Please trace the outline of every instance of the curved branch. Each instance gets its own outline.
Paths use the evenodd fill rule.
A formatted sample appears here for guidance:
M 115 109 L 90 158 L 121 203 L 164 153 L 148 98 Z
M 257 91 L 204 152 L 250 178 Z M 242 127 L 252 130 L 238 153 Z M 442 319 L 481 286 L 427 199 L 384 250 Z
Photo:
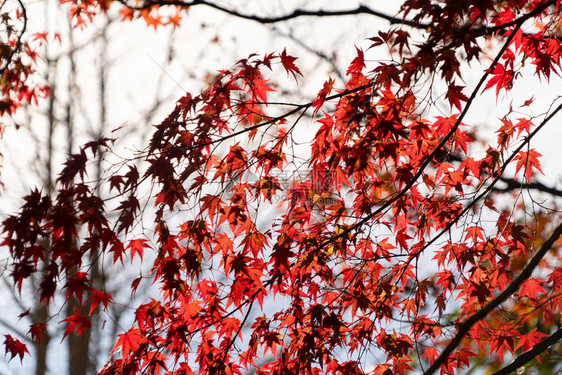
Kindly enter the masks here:
M 498 371 L 491 375 L 507 375 L 521 367 L 532 360 L 534 358 L 548 349 L 552 345 L 562 339 L 562 327 L 554 333 L 535 345 L 528 351 L 523 353 L 514 359 L 509 365 Z
M 510 192 L 516 190 L 535 190 L 553 195 L 554 196 L 562 197 L 562 190 L 549 186 L 537 181 L 529 182 L 530 183 L 515 180 L 515 177 L 505 177 L 502 175 L 498 177 L 497 176 L 491 189 L 495 192 Z M 435 159 L 439 161 L 457 162 L 461 162 L 465 160 L 466 157 L 446 151 L 441 155 L 436 155 Z M 497 187 L 494 185 L 498 182 L 505 183 L 506 187 Z
M 214 9 L 238 18 L 249 20 L 264 24 L 269 24 L 282 22 L 301 17 L 330 17 L 335 16 L 358 15 L 364 14 L 368 15 L 372 15 L 390 22 L 390 24 L 400 24 L 422 29 L 428 28 L 431 24 L 423 24 L 415 21 L 403 19 L 400 17 L 390 15 L 376 10 L 364 5 L 360 5 L 356 8 L 343 10 L 313 10 L 295 9 L 293 12 L 278 16 L 273 16 L 269 17 L 252 14 L 243 13 L 206 0 L 196 0 L 188 1 L 174 0 L 168 1 L 164 0 L 148 1 L 143 5 L 139 6 L 134 6 L 127 4 L 126 0 L 117 0 L 130 9 L 139 10 L 150 8 L 156 6 L 167 6 L 171 5 L 186 8 L 201 5 Z
M 499 192 L 507 192 L 515 190 L 525 189 L 530 189 L 551 194 L 551 195 L 556 196 L 562 197 L 562 190 L 560 190 L 537 181 L 535 181 L 528 183 L 520 182 L 513 179 L 508 178 L 504 177 L 500 177 L 499 180 L 508 186 L 502 188 L 498 187 L 494 187 L 493 190 Z
M 282 119 L 287 118 L 301 111 L 307 110 L 313 106 L 314 101 L 310 101 L 306 103 L 295 105 L 293 109 L 271 119 L 263 122 L 248 126 L 241 130 L 222 136 L 219 138 L 187 148 L 187 150 L 199 149 L 218 143 L 245 133 L 248 133 L 253 130 L 272 125 Z M 347 89 L 338 93 L 326 97 L 325 100 L 328 101 L 335 99 L 341 98 L 347 95 L 355 93 L 366 89 L 372 85 L 372 82 L 364 85 L 356 87 L 352 89 Z M 375 92 L 371 95 L 376 96 L 379 94 Z
M 22 29 L 19 34 L 17 39 L 15 45 L 7 58 L 6 57 L 6 62 L 2 68 L 0 68 L 0 76 L 3 76 L 4 72 L 9 66 L 15 54 L 19 52 L 21 47 L 22 42 L 22 38 L 26 31 L 27 27 L 27 14 L 26 9 L 22 1 L 23 0 L 17 0 L 21 8 L 22 12 L 23 24 Z
M 429 375 L 434 373 L 449 357 L 451 353 L 455 350 L 462 340 L 468 333 L 474 324 L 483 319 L 492 311 L 518 290 L 521 284 L 531 276 L 534 270 L 542 259 L 562 234 L 562 223 L 560 223 L 546 241 L 542 245 L 538 252 L 533 257 L 516 279 L 510 283 L 508 287 L 488 304 L 481 309 L 460 325 L 457 333 L 433 364 L 425 371 L 423 375 Z
M 532 10 L 521 17 L 509 22 L 493 27 L 484 27 L 479 30 L 475 30 L 477 36 L 489 35 L 497 32 L 501 32 L 508 28 L 512 26 L 520 25 L 527 20 L 542 13 L 547 8 L 555 4 L 557 0 L 549 0 Z M 524 33 L 525 36 L 529 34 Z
M 328 17 L 352 15 L 371 15 L 387 21 L 392 25 L 405 25 L 414 28 L 424 30 L 432 27 L 433 23 L 422 23 L 418 21 L 411 20 L 381 12 L 364 5 L 360 5 L 356 8 L 352 9 L 338 10 L 312 10 L 296 9 L 289 13 L 283 15 L 270 17 L 244 13 L 206 0 L 194 0 L 190 1 L 174 0 L 148 0 L 144 5 L 138 6 L 134 6 L 127 3 L 127 0 L 116 0 L 130 9 L 137 10 L 147 9 L 156 6 L 167 6 L 171 5 L 180 7 L 187 8 L 199 5 L 203 5 L 238 18 L 257 22 L 263 24 L 269 24 L 278 23 L 302 17 Z M 509 28 L 525 21 L 539 14 L 549 7 L 555 4 L 557 0 L 549 0 L 521 17 L 507 23 L 491 27 L 483 26 L 472 30 L 475 37 L 479 37 L 496 33 L 503 33 Z M 555 38 L 562 39 L 562 37 L 553 36 Z

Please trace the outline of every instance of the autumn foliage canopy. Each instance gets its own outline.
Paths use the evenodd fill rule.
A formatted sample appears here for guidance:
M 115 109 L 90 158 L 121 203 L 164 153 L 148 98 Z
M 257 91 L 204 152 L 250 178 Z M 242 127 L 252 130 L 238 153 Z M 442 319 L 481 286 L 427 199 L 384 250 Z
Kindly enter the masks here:
M 200 94 L 185 94 L 155 130 L 149 144 L 132 159 L 115 164 L 100 182 L 87 178 L 92 158 L 101 150 L 111 150 L 112 138 L 90 141 L 68 159 L 59 175 L 53 199 L 36 189 L 27 195 L 20 211 L 3 221 L 3 245 L 10 249 L 9 270 L 17 289 L 33 274 L 41 278 L 40 299 L 48 305 L 57 293 L 75 297 L 83 307 L 64 320 L 65 335 L 89 329 L 91 315 L 102 313 L 114 301 L 111 295 L 92 286 L 89 264 L 100 257 L 111 258 L 116 267 L 127 267 L 132 261 L 152 264 L 149 271 L 130 281 L 131 295 L 141 288 L 158 288 L 159 296 L 135 307 L 133 324 L 121 333 L 101 374 L 304 374 L 454 374 L 485 357 L 489 363 L 504 363 L 504 375 L 537 358 L 561 338 L 562 274 L 558 244 L 562 225 L 552 206 L 521 197 L 539 191 L 557 194 L 535 179 L 543 174 L 540 152 L 534 148 L 533 139 L 562 108 L 559 100 L 538 115 L 533 113 L 534 97 L 510 97 L 524 75 L 546 83 L 561 72 L 560 1 L 406 0 L 387 30 L 373 31 L 369 49 L 357 48 L 343 83 L 329 77 L 311 100 L 296 105 L 276 91 L 275 79 L 286 77 L 297 85 L 305 79 L 296 58 L 284 51 L 242 59 L 224 71 Z M 469 118 L 480 96 L 491 94 L 505 114 L 493 122 L 494 140 L 486 142 Z M 121 3 L 123 18 L 143 17 L 154 27 L 170 23 L 157 12 L 167 8 L 167 1 Z M 109 8 L 109 3 L 72 0 L 74 16 L 82 23 Z M 15 110 L 15 101 L 32 94 L 22 86 L 2 87 L 2 112 Z M 3 51 L 3 86 L 14 70 L 25 47 L 15 42 L 9 60 Z M 28 351 L 22 342 L 8 334 L 4 343 L 9 356 L 22 356 Z M 44 323 L 28 328 L 31 339 L 40 341 Z M 186 6 L 195 4 L 173 2 L 179 14 Z M 366 57 L 380 52 L 390 57 L 378 60 Z M 95 192 L 102 187 L 110 196 L 102 199 Z

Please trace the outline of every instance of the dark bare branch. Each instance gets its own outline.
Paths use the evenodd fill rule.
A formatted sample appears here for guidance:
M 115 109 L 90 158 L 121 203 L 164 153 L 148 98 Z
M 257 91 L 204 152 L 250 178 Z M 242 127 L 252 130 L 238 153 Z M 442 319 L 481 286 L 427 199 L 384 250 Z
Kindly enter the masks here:
M 562 339 L 562 327 L 554 333 L 535 345 L 528 351 L 523 353 L 514 359 L 510 364 L 499 371 L 496 372 L 492 375 L 507 375 L 511 373 L 524 365 L 529 362 L 538 355 L 546 351 L 549 347 Z
M 367 15 L 373 16 L 387 21 L 392 25 L 403 25 L 423 30 L 428 29 L 432 27 L 432 23 L 424 23 L 417 20 L 406 19 L 397 15 L 393 15 L 385 13 L 364 5 L 360 5 L 354 9 L 334 10 L 312 10 L 296 9 L 289 13 L 277 16 L 263 16 L 245 13 L 205 0 L 194 0 L 190 1 L 174 0 L 167 1 L 163 0 L 147 1 L 140 5 L 131 5 L 125 0 L 117 0 L 129 9 L 140 10 L 162 6 L 175 6 L 186 8 L 200 5 L 208 7 L 241 19 L 251 20 L 263 24 L 273 24 L 304 17 L 329 17 L 344 16 Z M 557 0 L 548 0 L 548 1 L 519 18 L 507 23 L 491 27 L 483 26 L 474 28 L 470 31 L 477 37 L 499 33 L 501 34 L 511 27 L 520 24 L 542 12 L 547 8 L 555 4 Z M 560 37 L 554 36 L 554 38 L 561 39 Z
M 524 190 L 530 189 L 535 190 L 547 193 L 556 196 L 562 197 L 562 190 L 560 190 L 537 181 L 526 183 L 517 181 L 513 179 L 504 177 L 500 177 L 499 180 L 500 181 L 507 185 L 504 187 L 494 187 L 494 191 L 502 192 L 506 192 L 523 189 Z
M 171 5 L 185 8 L 199 5 L 203 5 L 238 18 L 254 21 L 264 24 L 268 24 L 277 23 L 303 17 L 326 17 L 356 15 L 371 15 L 385 20 L 393 24 L 401 24 L 419 28 L 426 28 L 431 25 L 404 19 L 402 17 L 394 16 L 381 12 L 364 5 L 361 5 L 356 8 L 343 10 L 310 10 L 296 9 L 290 13 L 282 15 L 270 17 L 244 13 L 215 3 L 204 0 L 182 1 L 178 0 L 166 1 L 148 1 L 139 6 L 134 6 L 129 4 L 124 0 L 118 0 L 123 4 L 131 9 L 140 10 L 150 8 L 156 6 L 166 6 Z
M 484 319 L 487 315 L 501 304 L 517 291 L 521 284 L 531 276 L 534 270 L 546 254 L 562 234 L 562 223 L 557 226 L 548 239 L 544 242 L 539 250 L 532 258 L 529 263 L 517 277 L 516 279 L 511 282 L 507 288 L 489 303 L 459 326 L 458 332 L 436 360 L 423 374 L 428 375 L 432 374 L 440 368 L 446 361 L 450 355 L 457 347 L 465 336 L 467 335 L 474 324 Z

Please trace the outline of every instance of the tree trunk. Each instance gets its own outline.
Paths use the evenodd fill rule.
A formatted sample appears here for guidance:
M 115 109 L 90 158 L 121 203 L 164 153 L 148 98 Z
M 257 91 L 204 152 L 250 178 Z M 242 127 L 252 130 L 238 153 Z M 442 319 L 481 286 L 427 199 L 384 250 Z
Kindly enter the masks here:
M 73 332 L 67 337 L 68 349 L 68 360 L 69 366 L 68 375 L 87 375 L 90 368 L 91 368 L 89 354 L 89 346 L 91 331 L 90 329 L 85 329 L 81 335 L 77 335 Z M 78 303 L 74 297 L 69 299 L 67 306 L 67 316 L 72 316 L 74 313 L 74 309 L 79 307 Z M 82 308 L 81 315 L 87 315 L 88 311 Z
M 45 375 L 47 370 L 47 352 L 49 343 L 51 338 L 48 332 L 43 332 L 40 340 L 34 342 L 35 351 L 36 351 L 35 357 L 36 365 L 35 375 Z M 34 316 L 35 323 L 40 322 L 45 322 L 48 316 L 47 309 L 44 304 L 38 303 L 35 311 Z

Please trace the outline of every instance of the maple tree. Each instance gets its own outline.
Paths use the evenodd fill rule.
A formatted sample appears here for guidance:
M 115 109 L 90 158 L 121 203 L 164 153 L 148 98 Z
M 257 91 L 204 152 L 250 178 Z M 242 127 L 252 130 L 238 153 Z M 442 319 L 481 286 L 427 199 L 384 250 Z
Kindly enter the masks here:
M 538 358 L 562 338 L 559 239 L 562 233 L 555 207 L 535 202 L 534 190 L 560 197 L 561 192 L 536 181 L 542 155 L 532 143 L 562 108 L 556 100 L 541 115 L 534 115 L 532 97 L 513 104 L 510 95 L 531 66 L 533 76 L 548 83 L 560 72 L 560 4 L 556 1 L 457 1 L 405 0 L 398 16 L 390 17 L 364 6 L 348 11 L 299 11 L 273 18 L 246 15 L 206 1 L 121 3 L 123 18 L 144 17 L 151 27 L 167 23 L 159 12 L 171 4 L 176 12 L 168 21 L 174 26 L 183 9 L 201 4 L 267 24 L 298 17 L 367 13 L 391 21 L 392 27 L 371 37 L 369 50 L 357 48 L 343 84 L 329 78 L 310 101 L 299 104 L 284 101 L 273 85 L 276 71 L 297 82 L 303 78 L 296 59 L 285 51 L 239 60 L 232 68 L 220 71 L 213 83 L 199 95 L 185 94 L 155 130 L 148 146 L 136 156 L 147 164 L 143 171 L 132 159 L 116 164 L 108 178 L 89 181 L 90 160 L 111 149 L 113 140 L 105 137 L 89 142 L 67 160 L 57 182 L 57 192 L 52 199 L 36 190 L 27 195 L 19 212 L 3 221 L 4 243 L 10 250 L 10 271 L 17 289 L 34 273 L 41 277 L 40 299 L 48 305 L 58 289 L 84 307 L 65 319 L 65 335 L 87 329 L 93 312 L 110 307 L 112 295 L 91 285 L 92 257 L 111 257 L 117 266 L 152 256 L 151 271 L 131 281 L 132 295 L 143 284 L 158 285 L 160 296 L 136 307 L 133 325 L 118 336 L 112 355 L 100 374 L 170 373 L 236 374 L 251 371 L 265 373 L 403 374 L 415 369 L 425 374 L 454 373 L 469 367 L 474 357 L 509 363 L 496 373 L 507 374 Z M 506 112 L 497 122 L 496 141 L 483 143 L 468 120 L 478 97 L 492 93 Z M 75 1 L 72 12 L 79 25 L 109 4 Z M 26 345 L 7 334 L 4 344 L 10 356 L 25 356 Z M 479 80 L 470 88 L 463 80 L 475 69 L 468 63 L 481 68 Z M 105 201 L 93 193 L 101 184 L 115 195 Z M 372 61 L 365 54 L 384 49 L 390 58 Z M 152 214 L 140 204 L 143 192 L 150 191 Z M 39 340 L 44 326 L 33 325 L 29 334 Z

